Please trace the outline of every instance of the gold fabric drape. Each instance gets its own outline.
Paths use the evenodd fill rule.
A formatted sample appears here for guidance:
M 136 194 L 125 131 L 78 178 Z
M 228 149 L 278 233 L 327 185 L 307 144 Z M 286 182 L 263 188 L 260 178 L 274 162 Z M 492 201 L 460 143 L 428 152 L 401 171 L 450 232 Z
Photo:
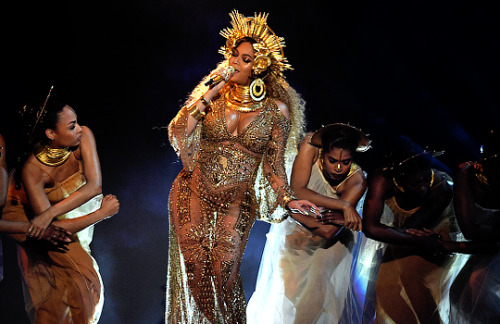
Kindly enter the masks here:
M 98 322 L 104 301 L 102 283 L 97 264 L 90 254 L 90 245 L 93 234 L 93 226 L 75 234 L 73 242 L 67 245 L 65 250 L 57 249 L 50 243 L 43 241 L 33 241 L 22 234 L 10 235 L 20 244 L 19 253 L 20 263 L 25 294 L 25 306 L 28 316 L 33 323 L 62 323 L 85 324 Z M 28 203 L 24 189 L 16 190 L 13 184 L 9 188 L 7 203 L 3 211 L 2 218 L 6 220 L 17 221 L 28 221 L 33 215 Z M 80 164 L 80 170 L 63 182 L 57 183 L 51 188 L 45 190 L 51 204 L 57 203 L 85 184 L 85 178 Z M 66 214 L 59 217 L 61 219 L 78 217 L 94 211 L 100 207 L 102 195 L 98 195 L 86 203 Z

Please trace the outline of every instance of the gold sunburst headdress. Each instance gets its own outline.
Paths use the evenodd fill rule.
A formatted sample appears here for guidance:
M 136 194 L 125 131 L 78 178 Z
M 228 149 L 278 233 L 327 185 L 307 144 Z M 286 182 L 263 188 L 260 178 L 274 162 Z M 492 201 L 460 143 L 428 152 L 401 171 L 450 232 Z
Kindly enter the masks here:
M 276 35 L 267 24 L 268 13 L 255 13 L 253 17 L 245 17 L 236 10 L 233 10 L 230 14 L 232 28 L 225 28 L 220 33 L 226 40 L 226 44 L 219 49 L 219 53 L 223 54 L 227 59 L 232 55 L 233 49 L 237 46 L 239 41 L 247 37 L 253 39 L 256 43 L 252 44 L 255 51 L 255 58 L 253 68 L 254 75 L 260 75 L 268 69 L 277 76 L 284 78 L 283 71 L 292 68 L 284 54 L 283 49 L 285 46 L 284 38 L 276 36 Z

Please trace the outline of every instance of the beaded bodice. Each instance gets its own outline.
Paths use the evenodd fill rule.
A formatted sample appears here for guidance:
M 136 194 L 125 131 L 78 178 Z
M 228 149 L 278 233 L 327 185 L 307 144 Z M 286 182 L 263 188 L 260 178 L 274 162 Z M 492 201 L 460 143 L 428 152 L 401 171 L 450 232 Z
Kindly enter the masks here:
M 271 136 L 271 130 L 273 126 L 273 115 L 280 112 L 273 101 L 268 100 L 259 113 L 243 131 L 237 135 L 233 135 L 229 132 L 225 118 L 225 110 L 226 102 L 223 100 L 217 100 L 214 105 L 211 113 L 207 115 L 204 121 L 204 126 L 202 134 L 202 140 L 206 143 L 216 143 L 217 146 L 220 142 L 230 141 L 240 144 L 246 149 L 254 153 L 263 154 L 267 144 Z
M 225 101 L 219 100 L 214 103 L 211 113 L 208 114 L 203 122 L 203 129 L 201 135 L 199 163 L 203 175 L 210 180 L 213 187 L 226 186 L 247 182 L 254 173 L 260 163 L 262 156 L 268 148 L 268 144 L 271 139 L 273 125 L 276 121 L 277 114 L 281 116 L 282 123 L 284 124 L 281 129 L 285 132 L 287 122 L 286 118 L 280 113 L 273 101 L 268 101 L 257 115 L 244 130 L 237 135 L 233 135 L 229 132 L 225 116 Z

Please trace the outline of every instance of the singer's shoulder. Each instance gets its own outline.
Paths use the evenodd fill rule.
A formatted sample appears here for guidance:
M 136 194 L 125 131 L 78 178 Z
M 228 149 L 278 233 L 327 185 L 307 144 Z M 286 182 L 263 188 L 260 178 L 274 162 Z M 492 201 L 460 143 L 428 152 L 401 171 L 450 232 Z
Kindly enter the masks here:
M 276 105 L 283 115 L 288 119 L 290 118 L 289 115 L 289 110 L 286 104 L 279 100 L 275 99 L 275 101 Z

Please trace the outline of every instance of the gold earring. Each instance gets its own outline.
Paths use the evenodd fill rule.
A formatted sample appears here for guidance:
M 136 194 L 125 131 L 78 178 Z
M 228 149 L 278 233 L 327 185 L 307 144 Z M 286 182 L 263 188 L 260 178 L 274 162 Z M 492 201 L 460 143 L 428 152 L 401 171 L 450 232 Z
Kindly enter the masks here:
M 255 79 L 254 79 L 250 85 L 250 95 L 253 100 L 258 102 L 264 99 L 266 94 L 265 88 L 265 84 L 263 80 L 259 78 Z

